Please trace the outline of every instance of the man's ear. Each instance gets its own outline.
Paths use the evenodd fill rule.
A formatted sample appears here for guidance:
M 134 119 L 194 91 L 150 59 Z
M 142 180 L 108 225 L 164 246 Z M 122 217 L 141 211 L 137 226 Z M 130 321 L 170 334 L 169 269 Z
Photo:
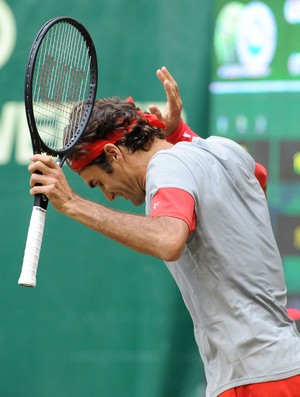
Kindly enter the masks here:
M 122 160 L 122 154 L 119 148 L 115 145 L 111 143 L 107 143 L 104 147 L 104 151 L 106 155 L 110 161 L 119 161 L 121 158 Z

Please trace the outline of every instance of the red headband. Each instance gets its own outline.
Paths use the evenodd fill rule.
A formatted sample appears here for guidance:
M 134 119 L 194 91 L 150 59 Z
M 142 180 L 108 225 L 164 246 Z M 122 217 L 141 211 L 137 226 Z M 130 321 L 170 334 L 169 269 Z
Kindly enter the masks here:
M 84 156 L 77 160 L 76 159 L 72 161 L 71 166 L 76 172 L 80 172 L 84 168 L 100 155 L 103 153 L 105 145 L 109 143 L 115 144 L 118 141 L 124 136 L 124 130 L 114 130 L 106 135 L 105 139 L 101 139 L 94 141 L 96 142 L 88 143 L 83 147 L 87 152 Z M 137 113 L 152 126 L 158 128 L 166 129 L 166 125 L 161 121 L 159 120 L 157 116 L 152 114 L 144 113 L 138 109 Z M 133 129 L 136 124 L 136 119 L 133 119 L 131 124 L 126 132 L 130 133 Z M 132 97 L 127 97 L 126 101 L 134 104 Z

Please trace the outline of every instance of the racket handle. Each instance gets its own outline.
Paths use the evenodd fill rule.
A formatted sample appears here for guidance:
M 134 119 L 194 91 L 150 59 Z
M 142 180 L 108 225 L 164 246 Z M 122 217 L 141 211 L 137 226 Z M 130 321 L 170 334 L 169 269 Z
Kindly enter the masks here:
M 46 209 L 42 208 L 38 206 L 33 206 L 33 208 L 28 231 L 24 255 L 21 273 L 17 284 L 28 287 L 36 287 L 36 276 L 38 265 L 41 247 L 43 236 L 46 213 Z

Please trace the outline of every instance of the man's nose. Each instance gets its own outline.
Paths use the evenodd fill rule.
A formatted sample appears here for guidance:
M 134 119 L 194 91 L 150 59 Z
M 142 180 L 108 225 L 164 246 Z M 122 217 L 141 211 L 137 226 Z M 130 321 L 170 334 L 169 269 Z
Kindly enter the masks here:
M 103 188 L 104 189 L 102 189 L 107 200 L 111 202 L 112 201 L 115 199 L 115 194 L 110 192 Z

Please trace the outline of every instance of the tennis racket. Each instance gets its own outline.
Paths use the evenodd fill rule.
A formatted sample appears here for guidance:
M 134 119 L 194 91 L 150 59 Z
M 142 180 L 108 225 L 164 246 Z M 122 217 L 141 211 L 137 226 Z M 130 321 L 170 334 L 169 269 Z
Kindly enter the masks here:
M 68 155 L 84 131 L 90 117 L 96 97 L 98 75 L 97 66 L 97 58 L 94 44 L 86 28 L 76 20 L 66 17 L 58 17 L 50 20 L 41 28 L 35 39 L 30 52 L 25 74 L 25 109 L 34 155 L 43 153 L 55 157 L 58 165 L 62 166 Z M 29 287 L 36 287 L 36 277 L 43 235 L 48 200 L 46 196 L 39 194 L 34 197 L 33 208 L 28 231 L 21 273 L 17 284 Z

